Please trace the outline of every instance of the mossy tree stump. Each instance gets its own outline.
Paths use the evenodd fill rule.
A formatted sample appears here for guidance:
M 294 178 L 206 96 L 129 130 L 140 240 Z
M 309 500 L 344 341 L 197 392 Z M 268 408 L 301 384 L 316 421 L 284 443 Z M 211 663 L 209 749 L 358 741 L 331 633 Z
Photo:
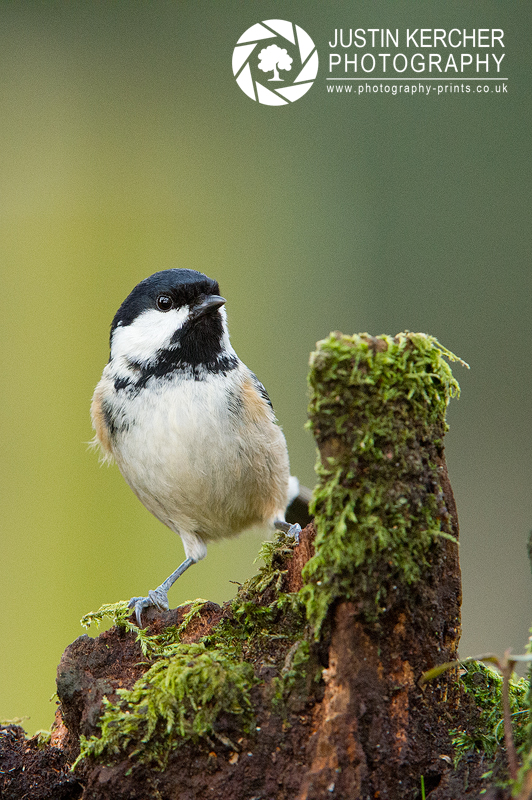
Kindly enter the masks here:
M 341 797 L 415 798 L 423 774 L 426 792 L 440 784 L 450 754 L 449 725 L 460 696 L 455 673 L 422 689 L 417 684 L 423 670 L 456 658 L 460 631 L 461 582 L 458 555 L 458 518 L 444 458 L 445 408 L 459 388 L 441 355 L 452 356 L 429 336 L 406 333 L 393 338 L 332 334 L 312 356 L 310 421 L 320 452 L 319 485 L 315 493 L 316 554 L 302 571 L 306 582 L 302 592 L 315 631 L 330 630 L 329 665 L 324 674 L 326 686 L 311 766 L 300 799 L 324 797 L 326 787 L 338 786 Z
M 311 506 L 316 520 L 304 529 L 297 545 L 283 534 L 263 546 L 264 567 L 223 607 L 201 600 L 169 612 L 147 611 L 148 629 L 139 631 L 125 601 L 86 616 L 85 624 L 110 616 L 116 625 L 93 640 L 84 635 L 66 649 L 58 669 L 59 708 L 50 746 L 37 766 L 25 762 L 13 743 L 8 758 L 18 760 L 2 784 L 6 800 L 22 797 L 31 775 L 52 753 L 64 771 L 50 770 L 41 795 L 87 800 L 211 800 L 323 800 L 328 797 L 343 800 L 421 800 L 423 779 L 425 796 L 435 800 L 458 800 L 477 796 L 486 764 L 481 753 L 472 754 L 455 771 L 450 729 L 461 729 L 466 741 L 476 712 L 452 670 L 420 689 L 419 680 L 425 670 L 456 658 L 460 627 L 460 582 L 457 515 L 443 454 L 446 405 L 459 389 L 444 358 L 455 358 L 429 336 L 405 333 L 392 338 L 334 334 L 320 343 L 311 357 L 310 425 L 319 447 L 318 483 Z M 74 782 L 67 780 L 66 769 L 75 761 Z

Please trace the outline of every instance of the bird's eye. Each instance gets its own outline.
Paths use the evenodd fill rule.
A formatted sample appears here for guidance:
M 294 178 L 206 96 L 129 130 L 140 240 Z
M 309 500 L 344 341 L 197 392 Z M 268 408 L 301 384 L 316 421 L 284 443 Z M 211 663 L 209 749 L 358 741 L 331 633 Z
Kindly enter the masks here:
M 172 308 L 173 304 L 172 300 L 170 296 L 166 294 L 162 294 L 157 297 L 156 302 L 157 309 L 163 312 L 169 311 Z

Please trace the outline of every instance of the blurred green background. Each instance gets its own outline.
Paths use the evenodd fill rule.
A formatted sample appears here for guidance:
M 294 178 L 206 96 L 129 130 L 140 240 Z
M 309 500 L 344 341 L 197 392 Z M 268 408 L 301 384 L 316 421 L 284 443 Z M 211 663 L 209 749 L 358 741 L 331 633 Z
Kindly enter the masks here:
M 351 2 L 89 2 L 0 2 L 0 227 L 2 400 L 1 404 L 0 719 L 28 716 L 27 731 L 51 725 L 55 669 L 64 648 L 82 632 L 78 621 L 85 612 L 155 587 L 181 562 L 181 541 L 147 513 L 113 467 L 103 469 L 85 444 L 92 438 L 88 403 L 108 356 L 108 329 L 115 310 L 137 282 L 154 271 L 175 266 L 199 269 L 220 280 L 236 350 L 267 386 L 288 441 L 293 473 L 312 486 L 315 449 L 305 430 L 307 361 L 316 341 L 334 330 L 393 334 L 405 328 L 429 332 L 472 365 L 470 373 L 455 365 L 463 396 L 450 407 L 446 455 L 460 515 L 464 594 L 462 656 L 525 646 L 532 617 L 530 571 L 524 542 L 532 525 L 530 449 L 530 355 L 532 348 L 530 265 L 530 3 L 385 1 Z M 497 27 L 505 30 L 508 93 L 437 97 L 348 96 L 326 93 L 328 42 L 337 27 Z M 256 21 L 287 18 L 306 29 L 322 57 L 317 81 L 307 95 L 293 105 L 275 108 L 254 104 L 236 85 L 231 68 L 231 53 L 239 36 Z M 210 548 L 207 559 L 182 576 L 169 595 L 173 605 L 198 596 L 223 602 L 256 568 L 253 562 L 264 534 L 254 532 Z

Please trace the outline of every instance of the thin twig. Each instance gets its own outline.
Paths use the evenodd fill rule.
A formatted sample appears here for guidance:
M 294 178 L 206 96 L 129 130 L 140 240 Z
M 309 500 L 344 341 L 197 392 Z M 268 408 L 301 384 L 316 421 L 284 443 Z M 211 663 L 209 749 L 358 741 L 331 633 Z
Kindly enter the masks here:
M 509 659 L 507 651 L 504 658 L 499 664 L 499 668 L 503 678 L 502 695 L 504 730 L 504 735 L 510 776 L 513 781 L 516 781 L 518 776 L 518 762 L 512 730 L 511 716 L 509 688 L 511 676 L 516 662 Z

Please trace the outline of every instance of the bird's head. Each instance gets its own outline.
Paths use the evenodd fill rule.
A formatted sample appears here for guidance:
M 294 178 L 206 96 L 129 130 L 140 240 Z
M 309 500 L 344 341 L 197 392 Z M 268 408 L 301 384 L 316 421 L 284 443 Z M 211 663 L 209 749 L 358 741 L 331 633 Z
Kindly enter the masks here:
M 171 269 L 156 273 L 139 283 L 120 306 L 112 322 L 110 337 L 110 360 L 118 366 L 139 371 L 146 375 L 163 375 L 181 368 L 186 369 L 216 371 L 235 355 L 229 341 L 224 305 L 226 301 L 220 296 L 218 283 L 199 272 L 187 269 Z

